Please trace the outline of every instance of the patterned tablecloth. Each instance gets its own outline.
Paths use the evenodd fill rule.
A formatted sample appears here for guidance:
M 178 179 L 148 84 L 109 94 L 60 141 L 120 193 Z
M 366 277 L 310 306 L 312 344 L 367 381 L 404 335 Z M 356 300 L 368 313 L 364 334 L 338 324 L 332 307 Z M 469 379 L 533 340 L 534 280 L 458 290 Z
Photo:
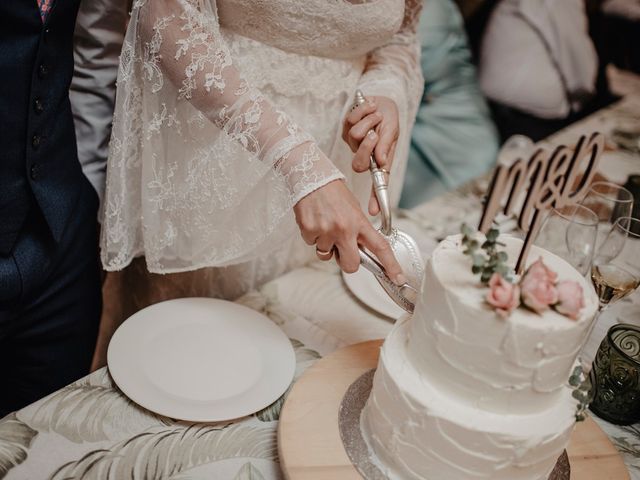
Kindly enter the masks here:
M 33 404 L 0 420 L 0 479 L 247 479 L 282 479 L 278 463 L 276 437 L 278 418 L 283 399 L 254 415 L 231 423 L 211 424 L 190 424 L 155 415 L 135 405 L 114 386 L 107 370 L 103 368 Z M 392 325 L 389 320 L 375 313 L 350 294 L 334 264 L 318 262 L 287 274 L 242 297 L 239 302 L 265 314 L 286 332 L 295 347 L 298 376 L 319 358 L 338 348 L 366 340 L 385 337 Z M 462 220 L 473 224 L 479 216 L 479 195 L 487 181 L 479 180 L 463 188 L 432 201 L 410 212 L 400 212 L 404 226 L 423 243 L 427 244 L 457 231 Z M 549 143 L 574 142 L 577 134 L 595 129 L 608 133 L 620 119 L 627 120 L 640 112 L 640 98 L 628 97 L 625 101 L 602 111 L 549 139 Z M 601 317 L 585 349 L 584 356 L 591 358 L 609 326 L 619 320 L 640 323 L 640 291 L 617 304 Z M 640 429 L 636 427 L 619 427 L 598 420 L 621 453 L 633 479 L 640 480 Z M 617 151 L 606 153 L 601 168 L 613 180 L 624 181 L 629 172 L 640 172 L 640 155 Z

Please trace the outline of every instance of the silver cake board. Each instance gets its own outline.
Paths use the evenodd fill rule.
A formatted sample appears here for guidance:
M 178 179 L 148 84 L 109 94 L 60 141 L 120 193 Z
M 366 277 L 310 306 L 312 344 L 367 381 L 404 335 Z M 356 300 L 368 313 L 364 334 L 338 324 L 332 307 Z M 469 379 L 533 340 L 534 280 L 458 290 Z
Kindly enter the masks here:
M 362 435 L 360 424 L 361 413 L 371 391 L 375 369 L 371 369 L 355 380 L 348 388 L 340 404 L 338 418 L 340 435 L 346 452 L 350 460 L 362 477 L 368 480 L 388 480 L 387 476 L 379 469 Z M 570 480 L 570 465 L 566 450 L 561 454 L 548 480 Z

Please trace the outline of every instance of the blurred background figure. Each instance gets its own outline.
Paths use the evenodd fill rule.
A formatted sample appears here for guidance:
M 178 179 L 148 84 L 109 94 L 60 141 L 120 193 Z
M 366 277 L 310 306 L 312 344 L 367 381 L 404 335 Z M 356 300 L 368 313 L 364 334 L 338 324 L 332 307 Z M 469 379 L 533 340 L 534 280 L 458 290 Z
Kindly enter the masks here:
M 419 29 L 422 50 L 421 65 L 425 81 L 423 94 L 412 136 L 407 171 L 400 206 L 410 208 L 458 186 L 490 169 L 494 164 L 498 147 L 498 136 L 491 119 L 488 107 L 479 88 L 462 17 L 452 0 L 429 0 L 424 2 Z
M 636 73 L 640 73 L 640 25 L 640 0 L 604 0 L 601 7 L 598 17 L 599 23 L 599 35 L 596 40 L 598 46 L 603 45 L 599 50 L 599 55 L 619 68 Z
M 479 63 L 479 77 L 482 90 L 490 101 L 495 120 L 503 140 L 516 133 L 523 134 L 535 140 L 540 140 L 577 119 L 580 113 L 585 113 L 595 96 L 598 70 L 598 57 L 589 32 L 589 24 L 584 0 L 502 0 L 495 5 L 481 43 Z

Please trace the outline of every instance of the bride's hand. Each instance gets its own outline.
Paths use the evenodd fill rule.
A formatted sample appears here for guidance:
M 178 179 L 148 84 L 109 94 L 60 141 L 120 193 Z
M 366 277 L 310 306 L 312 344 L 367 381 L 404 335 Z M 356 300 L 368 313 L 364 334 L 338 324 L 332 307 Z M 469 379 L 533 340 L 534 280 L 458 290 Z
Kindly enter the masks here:
M 383 266 L 389 278 L 397 284 L 402 285 L 406 280 L 388 242 L 374 229 L 361 210 L 357 200 L 342 180 L 336 180 L 314 191 L 300 200 L 294 207 L 295 216 L 303 238 L 308 245 L 316 245 L 316 253 L 321 260 L 331 260 L 335 247 L 337 251 L 336 259 L 341 269 L 348 273 L 356 272 L 360 264 L 358 245 L 364 246 L 375 255 Z
M 353 170 L 357 172 L 365 172 L 369 167 L 369 157 L 373 153 L 379 167 L 390 171 L 394 156 L 399 133 L 399 114 L 396 104 L 392 99 L 382 96 L 367 97 L 367 101 L 353 110 L 347 115 L 343 124 L 342 138 L 355 154 L 352 163 Z M 375 215 L 379 214 L 379 207 L 372 189 L 368 207 L 370 215 Z

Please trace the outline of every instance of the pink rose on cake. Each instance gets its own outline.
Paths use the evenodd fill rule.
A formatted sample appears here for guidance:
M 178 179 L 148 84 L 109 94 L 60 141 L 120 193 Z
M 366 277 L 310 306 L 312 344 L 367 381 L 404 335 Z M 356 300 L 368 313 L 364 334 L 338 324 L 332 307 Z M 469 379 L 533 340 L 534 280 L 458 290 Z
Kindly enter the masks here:
M 520 302 L 520 288 L 506 280 L 499 273 L 493 273 L 493 274 L 489 282 L 489 292 L 487 293 L 486 300 L 489 304 L 495 308 L 497 313 L 503 318 L 507 318 L 512 311 L 517 308 Z
M 530 265 L 525 274 L 533 275 L 534 277 L 542 279 L 543 277 L 548 283 L 555 284 L 557 280 L 557 273 L 546 266 L 541 256 L 537 261 Z
M 580 311 L 585 305 L 583 289 L 576 281 L 560 281 L 556 286 L 556 289 L 558 293 L 558 301 L 554 308 L 558 312 L 576 321 Z
M 542 313 L 558 302 L 558 292 L 555 285 L 557 278 L 557 274 L 551 270 L 543 263 L 542 258 L 540 258 L 531 265 L 525 273 L 520 284 L 522 299 L 523 304 L 537 313 Z

